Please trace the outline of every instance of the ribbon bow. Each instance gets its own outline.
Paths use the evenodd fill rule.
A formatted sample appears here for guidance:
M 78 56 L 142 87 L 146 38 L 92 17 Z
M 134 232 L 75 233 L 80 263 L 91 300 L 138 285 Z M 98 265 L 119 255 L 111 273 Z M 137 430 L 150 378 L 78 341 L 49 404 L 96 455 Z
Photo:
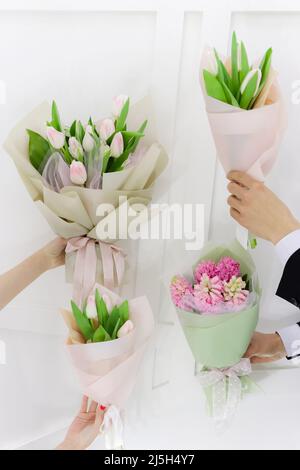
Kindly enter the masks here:
M 234 415 L 242 396 L 242 385 L 240 377 L 247 376 L 252 372 L 251 364 L 249 359 L 244 358 L 238 363 L 228 368 L 219 369 L 215 368 L 199 372 L 199 379 L 202 386 L 206 388 L 208 387 L 212 387 L 212 415 L 217 427 L 219 427 L 230 421 Z
M 114 406 L 110 406 L 105 413 L 104 417 L 103 422 L 100 428 L 100 433 L 103 433 L 105 436 L 105 444 L 107 450 L 120 450 L 124 449 L 123 432 L 123 424 L 119 409 Z
M 77 305 L 82 305 L 82 303 L 88 296 L 95 285 L 97 274 L 97 256 L 96 245 L 99 244 L 102 262 L 104 285 L 109 289 L 113 289 L 115 285 L 115 272 L 116 274 L 116 285 L 120 285 L 124 276 L 125 270 L 125 255 L 122 249 L 114 245 L 98 240 L 93 239 L 86 237 L 77 237 L 69 240 L 66 249 L 66 254 L 77 252 L 73 280 L 73 298 Z

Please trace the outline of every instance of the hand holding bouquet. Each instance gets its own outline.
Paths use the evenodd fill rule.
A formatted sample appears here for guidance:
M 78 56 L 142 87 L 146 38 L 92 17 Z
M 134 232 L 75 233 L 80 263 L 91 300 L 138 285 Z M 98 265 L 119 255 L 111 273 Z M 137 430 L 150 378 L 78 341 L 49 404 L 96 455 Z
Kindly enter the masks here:
M 55 233 L 68 241 L 66 263 L 66 275 L 68 281 L 73 283 L 74 299 L 81 308 L 96 281 L 111 289 L 122 284 L 125 272 L 125 253 L 113 243 L 119 239 L 119 228 L 122 234 L 121 238 L 126 238 L 129 224 L 139 215 L 134 209 L 134 205 L 145 206 L 151 201 L 155 182 L 166 166 L 168 159 L 166 153 L 151 135 L 151 127 L 148 135 L 144 135 L 151 107 L 150 99 L 145 98 L 130 108 L 130 102 L 127 96 L 121 95 L 114 100 L 112 116 L 95 122 L 90 118 L 86 126 L 76 119 L 69 127 L 63 124 L 54 101 L 51 109 L 47 103 L 43 103 L 21 121 L 11 132 L 5 143 L 5 148 L 13 159 L 22 179 L 32 198 Z M 106 227 L 110 227 L 115 219 L 114 229 L 107 234 Z M 124 221 L 124 227 L 120 227 Z
M 208 245 L 200 254 L 200 261 L 195 265 L 192 276 L 174 276 L 170 286 L 171 298 L 176 308 L 178 316 L 186 338 L 195 359 L 200 382 L 205 389 L 212 414 L 218 424 L 222 424 L 232 417 L 242 395 L 243 387 L 250 384 L 247 377 L 251 371 L 250 361 L 242 358 L 247 349 L 258 321 L 260 290 L 253 262 L 248 252 L 242 248 L 238 242 L 234 242 L 229 247 Z M 217 401 L 217 395 L 222 398 Z
M 225 60 L 221 59 L 217 51 L 209 48 L 205 49 L 202 58 L 200 80 L 205 101 L 208 118 L 219 159 L 227 175 L 230 171 L 235 170 L 249 173 L 256 180 L 263 181 L 272 169 L 276 161 L 286 122 L 286 116 L 277 79 L 277 74 L 271 66 L 272 54 L 271 47 L 266 51 L 261 59 L 257 61 L 254 65 L 250 65 L 244 42 L 237 43 L 236 33 L 232 35 L 231 57 Z M 248 232 L 239 226 L 237 233 L 238 240 L 246 249 L 248 242 Z M 255 248 L 256 240 L 251 240 L 250 245 Z
M 67 347 L 71 361 L 77 373 L 82 393 L 98 403 L 108 408 L 104 420 L 104 429 L 107 447 L 113 449 L 123 447 L 123 436 L 122 411 L 133 389 L 140 365 L 146 348 L 154 328 L 154 320 L 151 308 L 146 298 L 142 297 L 127 301 L 122 299 L 111 291 L 100 285 L 96 285 L 85 304 L 82 310 L 72 301 L 72 311 L 63 310 L 62 315 L 69 331 L 67 342 Z

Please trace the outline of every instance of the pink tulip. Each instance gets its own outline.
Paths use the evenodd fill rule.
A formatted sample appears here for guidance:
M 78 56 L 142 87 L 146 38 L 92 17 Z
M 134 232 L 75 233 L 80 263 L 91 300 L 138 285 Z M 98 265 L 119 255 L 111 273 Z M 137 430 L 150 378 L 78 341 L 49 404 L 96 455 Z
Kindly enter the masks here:
M 54 149 L 61 149 L 64 145 L 65 141 L 65 137 L 64 133 L 57 131 L 54 127 L 48 126 L 47 126 L 46 130 L 46 134 L 49 141 L 51 145 Z
M 82 144 L 85 151 L 89 152 L 93 150 L 95 143 L 95 142 L 92 136 L 92 128 L 89 124 L 86 128 L 85 136 L 84 136 Z
M 82 146 L 78 140 L 74 137 L 70 137 L 68 144 L 69 146 L 69 150 L 74 159 L 80 159 L 82 156 L 83 158 L 83 150 Z
M 78 161 L 73 161 L 70 166 L 70 178 L 71 180 L 74 185 L 83 185 L 87 180 L 87 173 L 84 164 Z
M 120 96 L 116 96 L 113 100 L 113 114 L 116 118 L 119 117 L 124 106 L 128 99 L 128 96 L 126 95 L 118 95 Z
M 100 122 L 101 123 L 96 124 L 96 127 L 100 137 L 103 141 L 105 141 L 110 138 L 115 131 L 115 126 L 113 120 L 109 119 L 105 119 Z
M 120 338 L 123 337 L 129 334 L 134 328 L 134 326 L 131 320 L 129 320 L 124 323 L 124 324 L 119 330 L 117 335 L 119 339 Z
M 116 133 L 113 139 L 110 147 L 111 149 L 111 156 L 115 158 L 118 158 L 123 153 L 124 149 L 124 143 L 123 138 L 121 132 L 117 132 L 119 133 Z
M 97 310 L 96 306 L 95 299 L 94 295 L 92 295 L 88 297 L 86 309 L 86 314 L 89 319 L 96 319 L 97 317 Z

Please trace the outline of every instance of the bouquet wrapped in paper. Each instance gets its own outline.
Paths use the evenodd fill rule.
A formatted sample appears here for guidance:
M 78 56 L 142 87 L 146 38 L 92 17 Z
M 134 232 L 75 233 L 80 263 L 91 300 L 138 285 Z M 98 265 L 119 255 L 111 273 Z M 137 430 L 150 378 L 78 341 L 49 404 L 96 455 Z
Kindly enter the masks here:
M 253 261 L 249 254 L 236 240 L 230 246 L 215 246 L 211 244 L 204 248 L 200 255 L 200 259 L 196 265 L 192 276 L 175 276 L 172 280 L 170 288 L 171 294 L 184 334 L 194 356 L 200 381 L 207 393 L 208 401 L 213 416 L 218 424 L 222 424 L 231 418 L 242 396 L 243 387 L 250 384 L 248 377 L 251 372 L 251 367 L 249 359 L 243 359 L 258 321 L 260 293 L 260 289 Z
M 146 348 L 154 328 L 154 320 L 152 311 L 147 298 L 141 297 L 128 301 L 121 298 L 101 285 L 96 285 L 82 309 L 72 301 L 72 311 L 63 310 L 62 314 L 69 331 L 67 347 L 70 358 L 78 377 L 82 393 L 108 409 L 104 419 L 103 430 L 106 436 L 106 444 L 108 448 L 123 448 L 123 433 L 122 412 L 129 396 L 135 384 L 135 380 Z
M 97 280 L 110 288 L 121 284 L 125 269 L 124 252 L 112 243 L 120 238 L 126 238 L 126 233 L 119 237 L 119 227 L 133 206 L 139 204 L 147 205 L 151 200 L 155 182 L 166 166 L 168 161 L 166 153 L 153 136 L 146 138 L 147 121 L 145 117 L 149 111 L 149 100 L 145 99 L 133 106 L 130 113 L 130 102 L 127 96 L 121 95 L 114 99 L 112 116 L 95 122 L 90 118 L 85 126 L 77 119 L 69 126 L 65 126 L 62 122 L 55 102 L 50 106 L 46 103 L 41 104 L 20 122 L 10 133 L 4 145 L 6 150 L 12 158 L 30 195 L 48 222 L 55 234 L 69 240 L 67 250 L 67 280 L 74 280 L 74 290 L 77 302 L 83 301 Z M 114 217 L 116 221 L 116 230 L 104 239 L 105 228 Z M 128 217 L 128 223 L 136 217 L 137 212 L 133 211 Z
M 271 170 L 277 158 L 280 145 L 286 125 L 286 115 L 277 79 L 277 74 L 271 65 L 272 55 L 272 48 L 268 49 L 261 59 L 253 65 L 249 64 L 247 53 L 243 42 L 237 42 L 236 35 L 233 32 L 231 48 L 231 57 L 222 60 L 217 51 L 209 48 L 205 49 L 202 58 L 200 79 L 208 118 L 216 148 L 218 157 L 226 173 L 232 170 L 247 172 L 256 180 L 263 181 Z

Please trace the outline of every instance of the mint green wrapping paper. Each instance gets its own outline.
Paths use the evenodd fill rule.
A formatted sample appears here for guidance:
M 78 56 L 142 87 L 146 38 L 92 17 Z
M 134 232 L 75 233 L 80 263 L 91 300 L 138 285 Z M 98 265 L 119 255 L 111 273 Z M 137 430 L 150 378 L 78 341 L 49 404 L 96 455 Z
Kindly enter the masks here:
M 226 368 L 238 363 L 243 356 L 247 349 L 258 322 L 259 310 L 259 302 L 261 293 L 258 280 L 256 274 L 255 266 L 249 253 L 235 240 L 229 245 L 215 246 L 211 244 L 207 245 L 201 252 L 197 264 L 203 260 L 209 260 L 217 261 L 224 256 L 230 256 L 237 260 L 241 266 L 241 274 L 248 274 L 248 279 L 251 279 L 250 286 L 250 290 L 256 294 L 256 299 L 253 304 L 241 311 L 237 312 L 229 312 L 221 314 L 202 314 L 190 312 L 177 308 L 177 313 L 186 338 L 197 364 L 197 369 L 201 365 L 206 368 Z

